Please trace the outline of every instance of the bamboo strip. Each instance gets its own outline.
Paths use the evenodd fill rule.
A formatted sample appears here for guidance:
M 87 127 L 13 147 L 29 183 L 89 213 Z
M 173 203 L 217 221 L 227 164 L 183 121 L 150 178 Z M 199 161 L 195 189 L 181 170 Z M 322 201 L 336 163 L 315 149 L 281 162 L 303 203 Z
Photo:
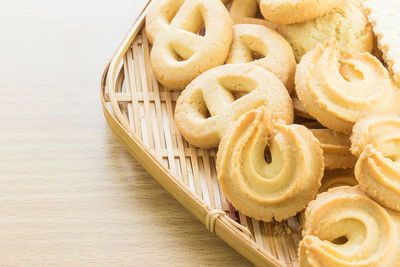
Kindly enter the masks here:
M 143 53 L 143 45 L 142 38 L 136 38 L 133 47 L 133 55 L 135 59 L 136 57 L 136 62 L 135 67 L 138 67 L 136 72 L 138 76 L 137 79 L 141 86 L 143 96 L 144 118 L 145 123 L 147 131 L 147 136 L 148 144 L 151 149 L 155 150 L 155 142 L 153 134 L 153 127 L 154 123 L 152 123 L 150 112 L 150 105 L 148 97 L 148 93 L 149 89 L 147 81 L 147 75 L 146 70 L 144 66 L 145 59 Z
M 173 145 L 171 135 L 167 134 L 165 134 L 166 145 L 167 149 L 167 157 L 169 165 L 169 168 L 173 174 L 176 174 L 176 169 L 173 152 Z M 163 119 L 164 133 L 169 133 L 171 132 L 169 122 L 168 124 L 167 105 L 166 103 L 162 103 L 162 111 Z
M 148 94 L 148 100 L 152 102 L 161 101 L 166 101 L 166 99 L 165 92 L 162 92 L 156 95 L 156 93 L 154 92 L 149 91 Z M 116 93 L 116 98 L 118 102 L 131 102 L 132 98 L 132 97 L 129 92 L 119 92 L 121 93 Z M 178 98 L 180 94 L 177 92 L 170 92 L 170 96 L 171 100 L 175 102 Z M 139 102 L 143 101 L 143 93 L 141 92 L 136 92 L 136 97 Z M 146 73 L 148 73 L 147 68 L 146 69 Z
M 199 167 L 198 158 L 196 151 L 196 149 L 192 146 L 190 146 L 190 154 L 192 165 L 193 171 L 193 175 L 195 187 L 195 194 L 200 197 L 202 196 L 201 185 L 199 178 L 200 179 Z
M 133 59 L 131 50 L 128 50 L 124 58 L 124 69 L 125 73 L 124 74 L 126 78 L 127 83 L 126 84 L 130 92 L 132 97 L 132 101 L 131 104 L 133 105 L 134 111 L 129 114 L 133 114 L 133 117 L 129 119 L 129 121 L 134 127 L 134 132 L 139 135 L 138 136 L 140 140 L 142 137 L 140 129 L 139 109 L 139 105 L 137 100 L 136 91 L 134 87 L 135 83 L 135 81 L 132 75 L 134 71 L 132 64 Z

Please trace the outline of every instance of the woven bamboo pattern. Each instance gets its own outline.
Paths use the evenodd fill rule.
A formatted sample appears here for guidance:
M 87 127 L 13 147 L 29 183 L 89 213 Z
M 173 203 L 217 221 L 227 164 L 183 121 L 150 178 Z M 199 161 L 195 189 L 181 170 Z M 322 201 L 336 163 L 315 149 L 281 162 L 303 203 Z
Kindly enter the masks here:
M 265 265 L 280 266 L 298 266 L 297 253 L 298 244 L 301 238 L 301 219 L 299 215 L 282 222 L 265 223 L 236 212 L 226 199 L 218 184 L 215 164 L 217 149 L 199 149 L 188 144 L 178 131 L 173 118 L 176 101 L 180 93 L 166 90 L 157 82 L 152 71 L 149 58 L 151 47 L 147 39 L 143 24 L 144 13 L 137 29 L 131 29 L 132 36 L 127 37 L 114 57 L 112 62 L 117 63 L 115 77 L 109 73 L 103 85 L 104 108 L 110 112 L 112 116 L 135 140 L 139 140 L 151 153 L 161 165 L 165 167 L 176 183 L 186 188 L 189 193 L 203 205 L 211 210 L 221 210 L 226 211 L 229 217 L 249 229 L 252 234 L 246 238 L 252 248 L 260 250 L 268 260 L 264 262 Z M 244 235 L 239 228 L 238 233 Z M 155 164 L 153 168 L 158 168 Z M 248 257 L 250 261 L 255 261 Z

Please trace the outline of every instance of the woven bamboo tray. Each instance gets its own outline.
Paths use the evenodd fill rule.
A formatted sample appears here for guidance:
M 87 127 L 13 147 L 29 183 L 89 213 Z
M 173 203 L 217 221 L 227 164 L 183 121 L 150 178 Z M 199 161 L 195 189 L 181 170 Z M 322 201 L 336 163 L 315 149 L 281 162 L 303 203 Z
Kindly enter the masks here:
M 173 116 L 174 109 L 179 93 L 166 90 L 156 80 L 153 74 L 149 60 L 150 46 L 144 30 L 144 20 L 150 0 L 139 17 L 135 22 L 108 65 L 104 73 L 101 85 L 101 95 L 104 114 L 108 125 L 120 141 L 128 150 L 160 184 L 209 229 L 253 263 L 260 266 L 298 266 L 297 251 L 298 244 L 301 238 L 301 220 L 300 216 L 293 217 L 284 222 L 265 223 L 245 216 L 237 212 L 230 206 L 218 185 L 215 166 L 216 156 L 216 150 L 199 149 L 189 145 L 179 133 L 174 123 Z

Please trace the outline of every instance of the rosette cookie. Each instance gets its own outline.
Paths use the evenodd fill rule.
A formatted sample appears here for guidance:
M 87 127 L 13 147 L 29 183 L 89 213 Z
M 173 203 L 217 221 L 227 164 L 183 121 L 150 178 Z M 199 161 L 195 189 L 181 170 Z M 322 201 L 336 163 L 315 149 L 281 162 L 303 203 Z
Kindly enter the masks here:
M 400 256 L 399 250 L 400 244 L 400 219 L 399 214 L 384 208 L 364 194 L 358 187 L 343 186 L 331 189 L 327 192 L 319 194 L 316 200 L 310 202 L 305 213 L 306 220 L 304 224 L 303 235 L 304 237 L 299 246 L 299 263 L 300 267 L 313 266 L 326 267 L 324 266 L 380 267 L 399 266 Z
M 350 151 L 351 142 L 350 141 L 350 135 L 343 134 L 329 129 L 310 129 L 313 134 L 319 141 L 323 150 L 324 155 L 325 169 L 331 170 L 334 169 L 339 169 L 354 168 L 357 159 Z
M 261 107 L 245 114 L 238 120 L 222 139 L 217 156 L 217 168 L 218 180 L 223 191 L 227 198 L 237 210 L 251 217 L 268 222 L 274 218 L 279 221 L 289 218 L 304 209 L 308 202 L 314 199 L 320 186 L 324 168 L 322 151 L 317 140 L 306 127 L 299 125 L 287 125 L 279 121 L 274 121 L 265 107 Z M 270 151 L 270 159 L 266 160 L 265 150 Z
M 183 90 L 188 83 L 203 72 L 216 66 L 222 65 L 225 61 L 229 52 L 232 40 L 233 32 L 233 23 L 227 10 L 220 0 L 162 0 L 155 3 L 149 11 L 146 17 L 146 30 L 150 41 L 154 40 L 150 56 L 150 60 L 155 76 L 159 82 L 169 89 L 176 90 Z M 203 26 L 205 30 L 204 34 L 199 33 Z
M 351 149 L 352 153 L 359 157 L 355 170 L 355 175 L 360 184 L 361 188 L 373 198 L 384 206 L 400 211 L 400 118 L 396 116 L 386 115 L 379 115 L 365 118 L 356 123 L 354 127 L 351 139 L 352 145 Z
M 294 114 L 299 117 L 307 119 L 315 119 L 309 114 L 308 114 L 307 110 L 306 110 L 296 94 L 293 94 L 292 96 L 292 100 L 294 108 Z
M 310 20 L 321 16 L 325 14 L 335 7 L 339 5 L 343 0 L 326 0 L 322 1 L 308 0 L 261 0 L 260 5 L 261 12 L 265 19 L 274 23 L 279 24 L 290 24 L 302 22 Z
M 296 88 L 297 95 L 307 111 L 322 124 L 331 129 L 341 132 L 347 133 L 351 132 L 353 124 L 361 118 L 370 114 L 390 110 L 394 110 L 397 96 L 396 89 L 393 85 L 389 76 L 388 72 L 378 59 L 368 53 L 341 54 L 336 47 L 336 41 L 332 39 L 323 44 L 319 44 L 311 51 L 304 56 L 297 67 L 295 78 Z
M 353 186 L 358 185 L 358 183 L 354 176 L 354 170 L 352 169 L 339 169 L 335 170 L 325 170 L 324 175 L 321 182 L 321 186 L 319 190 L 320 193 L 325 192 L 332 188 L 342 186 Z
M 204 73 L 191 82 L 178 98 L 175 110 L 175 121 L 178 128 L 185 139 L 191 144 L 198 147 L 206 148 L 217 147 L 222 137 L 235 121 L 246 112 L 261 106 L 266 106 L 273 116 L 290 124 L 293 120 L 293 106 L 289 95 L 286 89 L 280 80 L 274 75 L 268 71 L 257 66 L 249 64 L 229 64 L 212 69 Z
M 245 63 L 254 64 L 263 68 L 275 74 L 284 84 L 290 93 L 294 86 L 294 76 L 296 67 L 296 63 L 292 49 L 289 43 L 277 32 L 265 26 L 252 24 L 238 24 L 234 26 L 234 32 L 232 46 L 226 62 L 227 64 L 238 63 Z

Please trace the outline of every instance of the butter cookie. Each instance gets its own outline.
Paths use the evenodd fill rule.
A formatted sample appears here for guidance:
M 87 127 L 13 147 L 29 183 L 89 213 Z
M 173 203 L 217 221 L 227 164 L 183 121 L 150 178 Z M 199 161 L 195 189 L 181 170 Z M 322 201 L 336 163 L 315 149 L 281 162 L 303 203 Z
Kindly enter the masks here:
M 191 82 L 178 98 L 175 110 L 175 121 L 178 128 L 185 139 L 191 144 L 198 147 L 206 148 L 217 147 L 222 137 L 237 119 L 246 112 L 261 106 L 266 106 L 274 118 L 278 118 L 289 124 L 293 122 L 293 108 L 290 96 L 281 81 L 272 73 L 260 67 L 249 64 L 230 64 L 217 67 L 204 73 Z
M 254 64 L 263 68 L 275 74 L 283 83 L 290 93 L 294 87 L 294 76 L 296 67 L 296 63 L 291 46 L 279 33 L 265 26 L 252 24 L 236 24 L 234 27 L 234 32 L 232 46 L 226 62 L 227 64 L 238 63 L 245 63 Z
M 331 189 L 327 192 L 319 194 L 315 200 L 310 202 L 305 212 L 305 220 L 303 232 L 303 238 L 299 246 L 299 263 L 300 267 L 317 266 L 347 266 L 351 267 L 360 266 L 369 266 L 384 267 L 399 266 L 400 254 L 398 250 L 400 246 L 400 215 L 381 206 L 371 199 L 357 187 L 342 186 Z
M 232 40 L 233 32 L 233 23 L 228 11 L 220 0 L 159 0 L 152 5 L 146 17 L 146 31 L 150 41 L 153 45 L 150 55 L 150 60 L 156 79 L 168 89 L 175 90 L 182 90 L 196 77 L 205 71 L 212 68 L 223 64 L 228 56 Z M 204 27 L 205 31 L 204 36 L 198 33 Z
M 322 1 L 308 0 L 261 0 L 260 5 L 261 12 L 265 19 L 271 22 L 278 24 L 284 24 L 282 25 L 297 23 L 307 21 L 321 16 L 325 14 L 340 4 L 342 0 L 326 0 Z
M 373 113 L 397 110 L 397 89 L 393 84 L 386 69 L 377 58 L 368 53 L 341 53 L 337 48 L 335 39 L 331 39 L 324 44 L 319 44 L 311 51 L 306 54 L 298 65 L 296 71 L 295 79 L 297 95 L 307 111 L 312 116 L 325 126 L 336 131 L 347 133 L 351 132 L 353 124 L 361 118 Z
M 314 199 L 320 186 L 324 168 L 323 155 L 318 141 L 306 127 L 299 125 L 287 125 L 278 120 L 273 120 L 264 106 L 243 115 L 226 134 L 222 139 L 217 156 L 217 171 L 219 184 L 227 198 L 237 210 L 248 216 L 268 222 L 274 219 L 280 221 L 288 218 L 303 210 L 309 201 Z M 270 155 L 266 160 L 265 153 L 267 147 Z
M 389 208 L 400 211 L 400 117 L 393 115 L 374 115 L 376 116 L 366 117 L 355 124 L 351 139 L 352 143 L 351 152 L 358 157 L 355 169 L 355 175 L 360 184 L 361 188 L 374 199 L 381 204 Z

